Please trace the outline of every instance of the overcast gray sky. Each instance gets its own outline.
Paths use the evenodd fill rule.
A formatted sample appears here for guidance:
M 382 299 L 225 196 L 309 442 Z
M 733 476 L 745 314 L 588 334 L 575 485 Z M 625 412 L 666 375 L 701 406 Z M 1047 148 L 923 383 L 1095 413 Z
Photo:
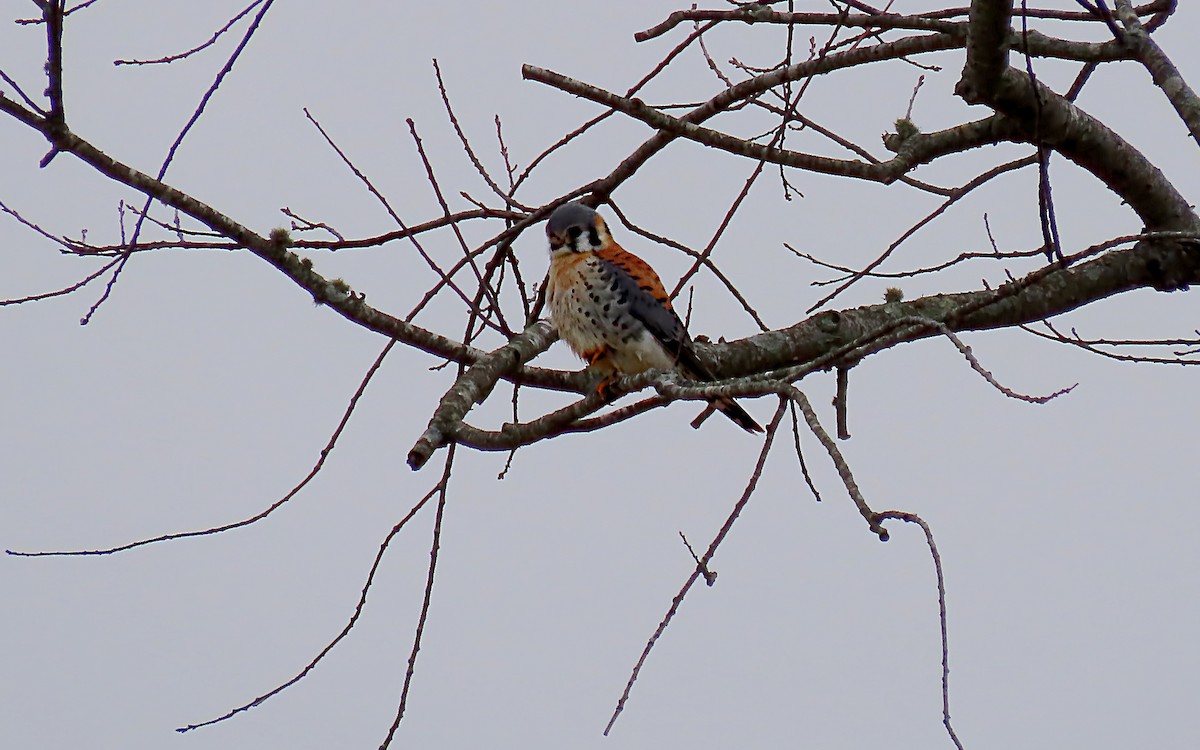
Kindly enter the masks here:
M 825 501 L 814 503 L 782 434 L 755 496 L 715 558 L 716 587 L 694 589 L 651 657 L 612 736 L 600 735 L 635 660 L 693 565 L 677 534 L 706 546 L 744 487 L 761 443 L 720 420 L 689 430 L 695 404 L 678 404 L 598 433 L 565 437 L 521 449 L 503 482 L 504 455 L 460 451 L 449 493 L 437 585 L 398 747 L 939 747 L 949 747 L 942 725 L 935 574 L 918 528 L 896 526 L 887 545 L 869 534 L 816 442 L 805 436 L 806 457 Z M 897 347 L 853 369 L 846 456 L 873 507 L 917 511 L 934 527 L 946 570 L 954 725 L 968 748 L 1192 747 L 1200 694 L 1194 492 L 1197 375 L 1187 368 L 1122 365 L 1010 331 L 966 336 L 978 357 L 1008 387 L 1036 394 L 1079 383 L 1078 389 L 1042 407 L 1007 399 L 983 382 L 945 339 Z M 422 596 L 434 508 L 426 508 L 391 546 L 357 629 L 302 682 L 235 720 L 180 736 L 172 728 L 212 718 L 290 678 L 345 625 L 384 534 L 439 478 L 441 455 L 416 474 L 402 460 L 454 375 L 425 354 L 400 349 L 383 365 L 322 474 L 284 509 L 254 527 L 97 558 L 0 559 L 0 748 L 376 748 L 392 720 Z M 0 310 L 0 546 L 19 550 L 95 548 L 249 517 L 285 494 L 310 468 L 384 340 L 348 324 L 249 253 L 171 251 L 137 255 L 89 326 L 77 324 L 101 290 Z M 462 123 L 496 173 L 493 115 L 500 114 L 512 158 L 521 165 L 598 108 L 520 78 L 521 63 L 537 64 L 616 91 L 632 85 L 687 32 L 639 45 L 631 37 L 685 4 L 624 0 L 620 2 L 278 3 L 172 164 L 166 180 L 260 232 L 286 223 L 281 206 L 360 237 L 394 227 L 301 113 L 306 106 L 412 224 L 440 214 L 404 124 L 413 117 L 447 192 L 488 195 L 445 122 L 429 59 L 438 58 Z M 115 157 L 153 173 L 233 44 L 167 67 L 113 67 L 114 58 L 154 58 L 199 44 L 240 8 L 240 2 L 102 2 L 71 17 L 66 36 L 66 96 L 72 129 Z M 827 276 L 785 251 L 784 242 L 850 267 L 865 264 L 937 202 L 914 190 L 793 174 L 803 198 L 784 202 L 777 177 L 760 182 L 714 255 L 774 327 L 793 323 L 826 290 L 807 283 Z M 117 242 L 117 201 L 141 202 L 64 155 L 39 171 L 45 142 L 12 119 L 0 119 L 0 200 L 49 230 Z M 702 247 L 754 165 L 692 144 L 674 143 L 614 196 L 634 222 Z M 1200 195 L 1198 151 L 1146 74 L 1131 63 L 1103 68 L 1079 100 L 1151 156 L 1187 197 Z M 987 248 L 984 213 L 1002 250 L 1039 244 L 1033 173 L 999 179 L 903 246 L 893 271 Z M 920 70 L 895 63 L 811 84 L 805 112 L 870 148 L 904 111 Z M 373 305 L 403 316 L 434 279 L 407 244 L 314 257 L 318 270 L 366 292 Z M 1194 295 L 1136 292 L 1074 313 L 1061 323 L 1094 336 L 1187 337 L 1198 327 Z M 0 299 L 61 288 L 96 268 L 0 216 Z M 1056 158 L 1055 197 L 1066 250 L 1140 230 L 1137 218 L 1093 180 Z M 535 205 L 604 174 L 649 133 L 642 125 L 615 121 L 546 164 L 522 198 Z M 913 117 L 927 131 L 978 116 L 953 96 L 961 55 L 933 56 Z M 710 275 L 696 281 L 692 333 L 739 338 L 757 329 Z M 781 55 L 782 30 L 731 24 L 710 36 L 713 57 L 768 65 Z M 0 23 L 0 68 L 39 92 L 43 31 Z M 644 96 L 652 102 L 706 99 L 719 84 L 691 50 Z M 1199 10 L 1186 3 L 1159 37 L 1184 74 L 1200 83 Z M 1004 267 L 984 265 L 900 284 L 909 297 L 1003 282 Z M 1023 151 L 1015 146 L 920 170 L 921 178 L 950 186 Z M 653 263 L 671 286 L 689 261 L 616 227 L 618 240 Z M 448 297 L 417 322 L 455 336 L 463 311 Z M 540 230 L 517 243 L 524 267 L 540 277 L 546 261 Z M 831 375 L 801 383 L 831 428 Z M 842 307 L 879 302 L 886 283 L 866 280 L 843 297 Z M 497 425 L 510 407 L 502 395 L 477 410 L 475 423 Z M 1046 63 L 1039 73 L 1060 89 L 1075 71 Z M 560 343 L 538 363 L 577 366 Z M 31 14 L 32 3 L 4 2 L 4 19 Z M 775 408 L 765 397 L 746 405 L 764 423 Z M 429 244 L 444 259 L 459 252 L 448 235 Z M 527 394 L 527 415 L 562 401 Z

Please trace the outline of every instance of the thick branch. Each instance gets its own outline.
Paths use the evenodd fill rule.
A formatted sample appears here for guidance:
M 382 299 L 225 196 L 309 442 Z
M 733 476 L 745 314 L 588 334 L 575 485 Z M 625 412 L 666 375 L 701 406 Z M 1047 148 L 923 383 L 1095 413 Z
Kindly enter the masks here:
M 817 25 L 887 29 L 902 29 L 948 31 L 960 24 L 942 21 L 939 25 L 938 20 L 969 15 L 969 9 L 954 8 L 909 15 L 890 13 L 866 14 L 847 14 L 791 13 L 775 11 L 760 5 L 729 10 L 703 9 L 673 11 L 664 21 L 646 30 L 634 34 L 635 41 L 644 42 L 663 35 L 682 23 L 699 21 Z M 1014 8 L 1011 15 L 1070 21 L 1098 21 L 1090 12 L 1032 8 L 1026 10 Z M 1143 16 L 1161 12 L 1171 4 L 1165 0 L 1158 0 L 1133 9 L 1137 16 Z
M 792 13 L 773 11 L 763 6 L 745 6 L 734 10 L 702 9 L 683 10 L 672 12 L 664 21 L 649 29 L 634 34 L 635 41 L 644 42 L 662 35 L 684 22 L 714 21 L 732 21 L 750 24 L 759 23 L 833 26 L 878 29 L 897 29 L 951 32 L 962 24 L 911 15 L 890 14 Z
M 745 7 L 734 10 L 694 9 L 673 12 L 666 20 L 652 28 L 634 35 L 635 41 L 646 41 L 666 33 L 680 23 L 688 21 L 763 23 L 794 25 L 821 25 L 833 27 L 859 27 L 883 31 L 893 29 L 933 31 L 954 37 L 961 44 L 966 39 L 968 23 L 941 20 L 925 15 L 878 14 L 800 13 L 777 12 L 759 6 L 751 8 Z M 1116 42 L 1095 43 L 1081 42 L 1051 37 L 1036 31 L 1031 31 L 1027 34 L 1010 34 L 1009 43 L 1013 49 L 1027 50 L 1031 55 L 1083 61 L 1105 61 L 1129 57 L 1129 51 Z M 1094 20 L 1088 13 L 1074 13 L 1070 16 L 1076 20 Z
M 1200 224 L 1192 207 L 1156 166 L 1124 139 L 1101 122 L 1040 82 L 1032 83 L 1027 73 L 1008 67 L 988 87 L 992 93 L 984 98 L 977 98 L 979 82 L 969 83 L 966 72 L 956 91 L 969 103 L 982 103 L 1011 118 L 1023 129 L 1028 140 L 1034 141 L 1038 136 L 1046 146 L 1053 148 L 1101 180 L 1137 213 L 1149 230 L 1191 231 Z M 1037 97 L 1041 100 L 1039 113 Z
M 763 161 L 815 172 L 880 182 L 889 184 L 913 168 L 942 156 L 1002 141 L 1018 139 L 1018 131 L 1006 119 L 993 117 L 930 134 L 916 134 L 904 140 L 895 157 L 889 160 L 872 162 L 840 159 L 809 154 L 757 143 L 673 117 L 647 105 L 641 99 L 624 97 L 547 70 L 526 65 L 523 70 L 525 77 L 610 107 L 661 131 L 758 161 Z
M 1153 39 L 1138 19 L 1136 11 L 1127 0 L 1116 0 L 1117 14 L 1124 26 L 1126 42 L 1134 49 L 1134 54 L 1151 75 L 1154 82 L 1164 93 L 1185 124 L 1196 143 L 1200 146 L 1200 100 L 1162 49 Z
M 722 381 L 681 387 L 665 385 L 661 374 L 653 372 L 622 378 L 615 385 L 632 392 L 652 384 L 671 398 L 738 397 L 780 392 L 781 382 L 799 378 L 811 371 L 826 369 L 846 357 L 856 360 L 902 343 L 943 335 L 950 331 L 990 330 L 1046 319 L 1116 294 L 1140 288 L 1170 286 L 1200 283 L 1200 254 L 1184 246 L 1184 237 L 1170 234 L 1144 240 L 1128 250 L 1113 251 L 1093 260 L 1066 267 L 1049 266 L 997 289 L 926 297 L 907 302 L 891 302 L 839 312 L 823 312 L 790 327 L 719 345 L 696 342 L 698 354 Z M 507 424 L 497 431 L 481 430 L 461 421 L 475 396 L 504 375 L 504 365 L 495 363 L 466 378 L 471 381 L 462 393 L 448 392 L 438 414 L 454 427 L 435 436 L 443 443 L 451 440 L 483 451 L 509 450 L 573 430 L 579 419 L 605 405 L 594 394 L 550 414 L 521 424 Z M 1094 255 L 1117 243 L 1113 241 L 1082 251 L 1076 258 Z M 666 404 L 644 402 L 645 409 Z M 925 325 L 913 325 L 914 320 L 930 321 Z
M 1029 141 L 1055 149 L 1097 177 L 1134 209 L 1149 230 L 1192 231 L 1200 224 L 1190 205 L 1160 171 L 1136 149 L 1104 124 L 1030 76 L 1007 65 L 1009 22 L 1013 0 L 974 0 L 971 5 L 966 65 L 955 91 L 968 103 L 984 104 L 1009 117 L 1023 129 Z
M 816 360 L 865 335 L 884 328 L 903 318 L 914 316 L 946 322 L 952 331 L 990 330 L 1049 318 L 1113 295 L 1141 288 L 1159 288 L 1166 277 L 1170 286 L 1200 282 L 1200 254 L 1176 241 L 1141 242 L 1129 249 L 1113 251 L 1091 261 L 1050 271 L 1013 294 L 1008 294 L 1010 284 L 995 290 L 930 296 L 907 302 L 892 302 L 839 312 L 824 312 L 786 328 L 713 347 L 697 344 L 719 378 L 766 372 Z M 936 329 L 910 331 L 902 340 L 911 341 L 941 334 Z M 963 308 L 976 306 L 991 299 L 997 300 L 957 319 L 954 315 Z
M 408 453 L 407 462 L 415 470 L 422 468 L 435 451 L 451 442 L 468 411 L 476 404 L 485 400 L 500 379 L 518 369 L 532 358 L 545 351 L 558 337 L 557 331 L 546 321 L 537 321 L 498 350 L 488 354 L 462 373 L 442 398 L 427 428 Z
M 960 95 L 969 102 L 978 99 L 986 99 L 990 97 L 1002 72 L 1008 68 L 1008 59 L 1012 0 L 972 0 L 969 15 L 969 29 L 966 47 L 966 59 L 960 84 Z
M 1073 21 L 1100 22 L 1098 18 L 1088 11 L 1070 11 L 1051 8 L 1034 8 L 1014 7 L 1011 14 L 1015 17 L 1021 17 Z M 1154 0 L 1136 8 L 1138 15 L 1143 16 L 1155 14 L 1156 18 L 1164 14 L 1169 15 L 1174 9 L 1175 0 Z M 948 8 L 917 14 L 923 18 L 938 19 L 956 18 L 969 15 L 970 8 Z

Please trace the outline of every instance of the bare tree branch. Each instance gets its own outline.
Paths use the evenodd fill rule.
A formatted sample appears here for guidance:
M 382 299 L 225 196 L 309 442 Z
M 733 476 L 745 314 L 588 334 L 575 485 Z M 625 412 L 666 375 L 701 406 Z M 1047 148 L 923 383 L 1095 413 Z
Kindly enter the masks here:
M 1126 43 L 1134 48 L 1135 55 L 1151 75 L 1155 83 L 1164 93 L 1187 127 L 1194 141 L 1200 146 L 1200 100 L 1162 49 L 1153 39 L 1140 22 L 1136 11 L 1128 0 L 1115 0 L 1117 14 L 1124 27 Z
M 459 118 L 436 60 L 435 76 L 452 137 L 491 194 L 442 183 L 437 152 L 427 150 L 411 119 L 408 127 L 437 206 L 432 219 L 409 225 L 399 217 L 408 210 L 385 197 L 311 116 L 322 136 L 400 228 L 370 237 L 331 218 L 332 225 L 282 209 L 296 233 L 327 232 L 332 239 L 293 239 L 286 228 L 256 230 L 165 182 L 165 174 L 184 140 L 248 43 L 273 0 L 255 0 L 204 44 L 186 52 L 136 64 L 165 63 L 197 54 L 257 8 L 249 29 L 209 87 L 153 177 L 111 157 L 69 127 L 64 98 L 64 17 L 96 0 L 67 9 L 64 0 L 36 0 L 46 32 L 44 103 L 0 70 L 0 111 L 44 137 L 51 146 L 41 165 L 63 153 L 73 155 L 121 190 L 129 187 L 144 196 L 144 208 L 118 211 L 120 244 L 47 231 L 0 204 L 0 209 L 35 231 L 65 256 L 113 258 L 106 266 L 69 287 L 0 301 L 0 307 L 69 294 L 108 274 L 103 301 L 134 252 L 207 249 L 248 252 L 354 325 L 388 339 L 309 474 L 281 499 L 252 518 L 204 530 L 162 535 L 106 549 L 12 555 L 107 554 L 160 541 L 217 533 L 258 521 L 294 497 L 321 470 L 383 357 L 397 345 L 430 353 L 437 368 L 453 365 L 456 371 L 406 458 L 415 470 L 446 447 L 443 477 L 384 538 L 349 621 L 308 664 L 279 686 L 220 717 L 181 730 L 223 721 L 262 702 L 302 679 L 356 626 L 385 551 L 412 515 L 437 495 L 425 589 L 394 718 L 381 747 L 390 745 L 406 712 L 433 594 L 449 480 L 458 447 L 507 452 L 560 435 L 604 429 L 678 401 L 776 396 L 779 403 L 743 493 L 678 593 L 636 662 L 605 733 L 621 713 L 650 652 L 696 580 L 716 581 L 709 561 L 754 493 L 785 412 L 791 412 L 797 457 L 810 490 L 820 500 L 801 453 L 797 410 L 828 456 L 869 531 L 887 541 L 886 520 L 916 523 L 924 530 L 937 573 L 942 645 L 943 722 L 955 746 L 962 747 L 950 723 L 945 589 L 941 560 L 928 525 L 914 513 L 873 511 L 844 455 L 797 383 L 815 372 L 837 370 L 837 436 L 848 439 L 848 372 L 876 352 L 934 336 L 946 336 L 987 383 L 1008 397 L 1040 404 L 1071 389 L 1029 396 L 1000 383 L 962 340 L 962 332 L 1015 327 L 1104 357 L 1141 362 L 1200 363 L 1200 332 L 1196 338 L 1088 339 L 1056 327 L 1051 318 L 1139 288 L 1173 291 L 1200 282 L 1200 219 L 1181 191 L 1131 143 L 1073 102 L 1091 72 L 1114 60 L 1135 60 L 1146 69 L 1200 145 L 1200 100 L 1152 35 L 1177 9 L 1172 0 L 1133 6 L 1131 0 L 1079 0 L 1077 9 L 1028 8 L 1011 0 L 972 0 L 969 7 L 900 14 L 857 0 L 831 2 L 834 12 L 794 12 L 794 3 L 732 3 L 733 8 L 680 10 L 634 37 L 644 43 L 689 22 L 693 28 L 632 86 L 595 86 L 534 65 L 521 68 L 525 78 L 600 105 L 603 111 L 538 152 L 521 171 L 506 142 L 511 119 L 493 121 L 503 172 L 495 178 L 467 134 L 475 125 Z M 728 344 L 696 336 L 697 355 L 719 380 L 696 384 L 668 371 L 619 377 L 603 397 L 595 389 L 596 373 L 547 369 L 528 364 L 559 337 L 553 324 L 540 320 L 545 292 L 518 259 L 517 245 L 544 245 L 538 225 L 557 207 L 575 199 L 612 213 L 635 234 L 674 248 L 693 260 L 669 293 L 675 298 L 702 269 L 709 270 L 763 331 Z M 853 261 L 796 254 L 843 275 L 809 314 L 860 279 L 934 273 L 973 258 L 993 260 L 1009 282 L 964 292 L 960 286 L 906 301 L 900 289 L 888 289 L 884 303 L 809 315 L 785 306 L 787 326 L 771 330 L 756 307 L 765 299 L 734 283 L 712 260 L 768 164 L 777 166 L 784 197 L 791 201 L 807 172 L 885 184 L 899 181 L 942 199 L 859 271 Z M 1029 252 L 974 253 L 951 248 L 938 259 L 906 259 L 907 272 L 878 272 L 899 246 L 972 191 L 999 175 L 1037 162 L 1045 246 L 1059 248 L 1048 165 L 1057 152 L 1087 171 L 1130 206 L 1131 234 L 1077 250 L 1016 278 L 999 264 Z M 810 116 L 806 89 L 895 62 L 941 71 L 951 56 L 964 65 L 955 91 L 964 102 L 985 107 L 978 119 L 927 133 L 919 130 L 909 110 L 882 139 L 889 158 L 875 158 L 850 125 L 840 134 L 823 115 Z M 614 195 L 678 138 L 753 160 L 702 249 L 692 250 L 693 237 L 666 237 L 661 226 L 629 222 Z M 297 250 L 335 251 L 379 247 L 393 241 L 408 241 L 436 276 L 413 289 L 406 317 L 371 306 L 350 283 L 322 275 Z M 532 202 L 515 194 L 539 166 L 584 136 L 596 137 L 603 121 L 639 122 L 655 131 L 629 152 Z M 716 92 L 675 96 L 661 74 L 697 46 Z M 771 25 L 765 61 L 751 52 L 719 63 L 712 31 L 743 33 L 756 24 Z M 1084 67 L 1064 95 L 1037 79 L 1032 59 L 1080 60 Z M 963 153 L 1002 143 L 1032 144 L 1039 153 L 983 171 Z M 472 413 L 505 380 L 513 385 L 510 423 L 476 424 Z M 956 188 L 915 180 L 914 169 L 933 163 L 968 167 L 976 177 Z M 447 300 L 454 304 L 454 321 L 434 327 L 413 322 Z M 576 394 L 563 403 L 526 396 L 530 388 Z M 654 80 L 654 107 L 636 96 Z M 428 251 L 444 240 L 453 251 L 447 259 Z M 1025 55 L 1023 70 L 1011 65 L 1012 50 Z M 329 209 L 304 207 L 303 215 L 324 217 Z M 641 392 L 627 404 L 605 400 Z M 466 229 L 487 228 L 480 243 Z M 126 220 L 137 220 L 127 239 Z

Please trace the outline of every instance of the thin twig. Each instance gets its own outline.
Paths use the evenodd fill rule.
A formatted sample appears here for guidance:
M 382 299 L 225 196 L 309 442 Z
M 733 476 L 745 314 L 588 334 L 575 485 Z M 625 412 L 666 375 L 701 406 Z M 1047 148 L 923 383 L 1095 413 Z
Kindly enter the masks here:
M 931 212 L 911 226 L 895 240 L 877 257 L 861 270 L 855 271 L 854 275 L 808 308 L 805 313 L 810 314 L 826 305 L 863 278 L 869 275 L 888 258 L 902 244 L 960 200 L 976 189 L 1002 174 L 1036 163 L 1035 157 L 1026 157 L 999 165 L 977 176 L 952 192 L 949 198 Z
M 490 189 L 508 205 L 525 212 L 530 212 L 531 208 L 517 202 L 512 198 L 511 191 L 505 191 L 495 182 L 474 151 L 454 112 L 438 61 L 435 57 L 432 62 L 439 91 L 446 112 L 452 127 L 457 135 L 465 153 L 478 173 Z M 512 170 L 509 165 L 509 174 L 511 179 Z
M 275 0 L 263 0 L 262 7 L 251 22 L 241 40 L 220 70 L 170 147 L 158 171 L 155 180 L 162 181 L 184 139 L 203 114 L 208 104 L 260 26 L 263 19 Z M 132 250 L 137 246 L 145 218 L 154 200 L 153 196 L 148 196 L 139 214 L 125 252 L 116 266 L 101 296 L 89 309 L 80 321 L 80 325 L 87 325 L 112 292 L 129 259 L 132 255 Z
M 615 110 L 611 109 L 594 117 L 565 135 L 534 158 L 526 168 L 515 180 L 513 191 L 526 180 L 537 166 L 545 159 L 614 114 Z M 632 96 L 652 80 L 696 40 L 700 38 L 706 31 L 714 26 L 715 22 L 696 30 L 674 48 L 649 72 L 626 92 L 626 96 Z
M 435 274 L 439 276 L 440 283 L 452 290 L 470 307 L 472 303 L 471 299 L 452 279 L 452 273 L 447 273 L 426 251 L 416 236 L 417 233 L 404 222 L 388 200 L 375 186 L 368 176 L 356 166 L 306 107 L 303 111 L 308 120 L 312 123 L 326 142 L 344 163 L 383 207 L 388 214 L 401 229 L 401 235 L 411 243 L 420 256 Z M 442 225 L 452 224 L 451 216 L 443 216 Z M 405 322 L 410 322 L 414 315 L 410 315 Z
M 1044 104 L 1028 45 L 1028 15 L 1023 13 L 1021 17 L 1022 28 L 1021 33 L 1025 43 L 1024 59 L 1034 105 L 1033 141 L 1037 150 L 1039 173 L 1038 194 L 1039 215 L 1047 261 L 1057 260 L 1061 262 L 1063 258 L 1054 207 L 1049 172 L 1051 153 L 1044 140 L 1042 130 Z M 1027 0 L 1021 0 L 1021 6 L 1024 11 L 1027 7 Z
M 100 0 L 86 0 L 78 5 L 66 10 L 61 14 L 65 17 L 75 12 L 87 8 Z M 13 22 L 18 25 L 38 25 L 46 22 L 44 18 L 24 18 L 17 19 Z M 34 0 L 37 5 L 44 5 L 48 0 Z
M 717 244 L 732 221 L 734 216 L 749 194 L 751 189 L 762 173 L 766 163 L 760 160 L 755 166 L 750 175 L 746 180 L 705 247 L 696 257 L 692 265 L 680 278 L 669 294 L 670 299 L 674 299 L 682 290 L 684 286 L 699 270 L 703 266 L 712 267 L 709 260 Z M 744 306 L 763 332 L 771 329 L 761 320 L 759 313 L 743 298 Z M 780 143 L 783 135 L 779 135 Z
M 653 233 L 635 224 L 627 218 L 616 203 L 610 201 L 609 206 L 623 225 L 635 233 L 653 241 L 675 249 L 699 260 L 729 292 L 733 297 L 762 330 L 768 330 L 767 326 L 753 306 L 748 302 L 738 288 L 712 260 L 711 257 L 702 257 L 701 253 L 667 237 Z
M 1173 357 L 1158 357 L 1143 355 L 1122 354 L 1104 350 L 1100 346 L 1196 346 L 1200 345 L 1200 340 L 1124 341 L 1107 341 L 1103 340 L 1085 341 L 1072 329 L 1072 336 L 1067 336 L 1060 332 L 1048 321 L 1040 321 L 1052 332 L 1048 334 L 1027 325 L 1018 326 L 1023 330 L 1040 338 L 1075 347 L 1111 360 L 1124 362 L 1146 364 L 1179 365 L 1183 366 L 1200 365 L 1200 359 L 1187 359 L 1188 355 L 1196 355 L 1196 351 L 1175 352 Z
M 75 283 L 57 290 L 30 295 L 24 297 L 0 300 L 0 307 L 34 302 L 73 293 L 86 286 L 104 274 L 120 262 L 119 258 L 104 265 L 94 272 Z
M 26 105 L 40 116 L 45 117 L 48 113 L 39 107 L 24 91 L 17 82 L 1 69 L 0 71 L 0 79 L 9 85 L 19 95 Z
M 482 323 L 494 325 L 506 338 L 514 333 L 505 320 L 496 292 L 490 286 L 485 276 L 479 269 L 458 223 L 451 222 L 449 225 L 478 284 L 478 292 L 469 305 L 469 313 L 472 318 L 478 318 Z M 444 219 L 452 213 L 441 188 L 412 118 L 407 118 L 406 123 L 420 158 L 425 168 L 427 179 L 442 210 Z M 482 298 L 486 298 L 488 305 L 487 310 L 492 314 L 486 314 L 482 308 Z M 471 343 L 469 335 L 463 339 L 465 343 Z M 490 323 L 494 314 L 495 323 Z

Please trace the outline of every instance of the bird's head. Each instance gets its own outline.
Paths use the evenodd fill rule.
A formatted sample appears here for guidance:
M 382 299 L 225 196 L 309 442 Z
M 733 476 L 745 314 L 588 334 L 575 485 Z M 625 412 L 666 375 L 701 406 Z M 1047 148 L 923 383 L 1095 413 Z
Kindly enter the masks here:
M 603 219 L 595 210 L 581 203 L 573 202 L 562 205 L 552 212 L 547 222 L 546 231 L 549 242 L 551 255 L 596 251 L 611 241 L 611 236 Z

